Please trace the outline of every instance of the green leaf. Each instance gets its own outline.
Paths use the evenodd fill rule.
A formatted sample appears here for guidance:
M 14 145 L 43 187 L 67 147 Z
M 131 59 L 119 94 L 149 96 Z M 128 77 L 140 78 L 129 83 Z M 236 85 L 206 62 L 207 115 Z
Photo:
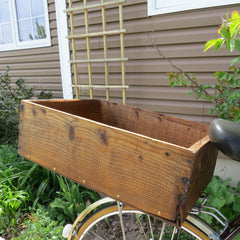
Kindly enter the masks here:
M 233 206 L 233 210 L 239 213 L 240 213 L 240 194 L 239 194 L 235 197 L 235 201 Z
M 237 49 L 240 53 L 240 39 L 235 39 L 235 45 L 236 51 Z
M 232 239 L 234 240 L 240 240 L 240 234 L 239 234 Z
M 240 62 L 240 57 L 236 57 L 238 58 L 233 59 L 230 64 L 230 66 L 231 66 L 235 65 L 239 60 Z
M 229 28 L 230 26 L 230 37 L 234 37 L 235 34 L 235 37 L 238 31 L 239 31 L 240 19 L 234 19 L 230 24 Z
M 219 38 L 215 43 L 215 51 L 218 51 L 222 46 L 224 42 L 224 39 Z
M 240 194 L 240 180 L 237 185 L 236 191 L 237 190 Z
M 238 10 L 237 12 L 236 10 L 232 12 L 231 18 L 234 20 L 236 19 L 240 19 L 240 13 L 239 15 Z
M 207 41 L 206 45 L 205 43 L 204 52 L 205 52 L 212 47 L 213 47 L 218 39 L 212 39 L 208 41 Z
M 226 40 L 226 45 L 227 49 L 231 52 L 234 50 L 235 46 L 235 39 L 229 39 L 231 40 Z
M 220 31 L 221 36 L 226 39 L 230 39 L 230 33 L 224 28 L 223 27 Z
M 194 94 L 195 92 L 194 91 L 190 91 L 188 94 L 188 96 L 190 96 Z

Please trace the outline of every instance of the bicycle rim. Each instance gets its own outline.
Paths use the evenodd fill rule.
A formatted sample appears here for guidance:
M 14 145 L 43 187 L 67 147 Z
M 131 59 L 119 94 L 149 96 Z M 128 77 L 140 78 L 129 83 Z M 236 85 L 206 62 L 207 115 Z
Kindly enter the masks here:
M 209 238 L 191 223 L 187 221 L 184 223 L 181 229 L 174 228 L 166 223 L 142 213 L 140 211 L 127 207 L 123 206 L 122 211 L 126 240 L 171 240 L 175 239 L 184 240 L 200 239 L 205 240 L 209 240 Z M 122 234 L 120 221 L 118 208 L 116 205 L 112 205 L 100 210 L 88 218 L 83 220 L 83 222 L 76 224 L 72 235 L 71 240 L 122 240 L 124 239 Z

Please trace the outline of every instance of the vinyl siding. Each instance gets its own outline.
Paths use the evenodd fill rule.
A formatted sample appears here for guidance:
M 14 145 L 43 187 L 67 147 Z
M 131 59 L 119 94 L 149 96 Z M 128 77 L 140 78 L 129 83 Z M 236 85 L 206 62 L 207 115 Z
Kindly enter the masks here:
M 216 32 L 221 22 L 221 16 L 236 10 L 240 10 L 238 5 L 188 11 L 147 17 L 147 0 L 130 0 L 123 3 L 124 27 L 127 31 L 124 37 L 125 55 L 130 60 L 125 63 L 126 75 L 126 83 L 130 86 L 127 90 L 127 104 L 196 121 L 209 122 L 213 117 L 207 114 L 210 104 L 203 101 L 198 101 L 192 96 L 187 95 L 189 89 L 177 87 L 171 89 L 168 85 L 168 79 L 166 72 L 174 71 L 170 64 L 156 53 L 150 38 L 153 38 L 159 48 L 173 63 L 187 72 L 193 72 L 203 83 L 213 83 L 215 78 L 211 77 L 215 71 L 227 70 L 229 62 L 237 54 L 222 50 L 216 53 L 213 49 L 203 54 L 204 43 L 210 39 L 216 37 Z M 0 72 L 4 71 L 6 66 L 10 66 L 10 75 L 15 78 L 23 77 L 29 86 L 33 86 L 40 90 L 46 89 L 51 90 L 56 98 L 62 98 L 61 76 L 59 60 L 55 8 L 54 0 L 49 0 L 49 14 L 52 46 L 50 47 L 0 52 Z M 101 12 L 92 8 L 89 12 L 89 32 L 101 31 Z M 119 29 L 118 16 L 118 9 L 114 7 L 108 7 L 106 12 L 107 16 L 107 30 Z M 103 42 L 101 37 L 91 38 L 91 58 L 103 57 Z M 108 57 L 119 57 L 119 36 L 108 36 Z M 94 84 L 104 84 L 104 63 L 92 64 Z M 109 63 L 110 73 L 110 83 L 120 84 L 121 69 L 118 63 Z M 85 33 L 84 16 L 79 12 L 74 17 L 75 33 Z M 86 59 L 86 40 L 76 40 L 77 59 Z M 78 80 L 83 84 L 88 82 L 87 64 L 78 64 Z M 110 90 L 111 100 L 121 101 L 121 90 Z M 94 98 L 104 98 L 105 90 L 94 90 Z M 78 6 L 80 1 L 76 0 L 73 6 Z M 86 95 L 87 91 L 83 89 L 82 94 Z M 92 3 L 96 0 L 87 0 Z
M 124 22 L 124 27 L 127 31 L 124 36 L 125 56 L 129 58 L 125 65 L 126 71 L 126 81 L 129 86 L 127 90 L 127 104 L 133 105 L 139 107 L 192 120 L 208 122 L 213 118 L 208 113 L 209 103 L 202 101 L 197 101 L 194 96 L 188 96 L 188 89 L 179 87 L 171 88 L 168 85 L 168 78 L 165 72 L 175 71 L 167 61 L 157 54 L 151 40 L 152 37 L 161 50 L 173 63 L 187 72 L 195 73 L 200 80 L 205 83 L 212 83 L 215 81 L 212 76 L 215 71 L 227 70 L 230 62 L 236 54 L 221 49 L 218 53 L 211 49 L 207 53 L 203 53 L 204 44 L 208 40 L 215 37 L 218 28 L 221 23 L 221 17 L 225 16 L 226 12 L 230 13 L 234 10 L 240 10 L 238 5 L 234 5 L 181 12 L 148 17 L 147 14 L 147 0 L 133 0 L 127 1 L 123 4 Z M 101 31 L 101 11 L 96 11 L 96 8 L 89 10 L 89 32 Z M 90 38 L 91 54 L 91 58 L 103 58 L 103 42 L 101 37 Z M 118 16 L 118 8 L 108 7 L 106 12 L 107 14 L 107 30 L 115 29 L 119 29 Z M 119 57 L 119 36 L 108 36 L 108 57 Z M 95 84 L 104 84 L 104 64 L 98 63 L 92 64 L 93 80 Z M 110 83 L 120 83 L 120 68 L 118 63 L 110 63 Z M 79 13 L 74 16 L 75 33 L 85 33 L 83 14 Z M 76 40 L 77 55 L 77 59 L 86 59 L 86 44 L 85 40 Z M 87 64 L 78 64 L 79 81 L 83 84 L 88 83 Z M 111 90 L 110 93 L 113 101 L 121 101 L 121 90 Z M 105 93 L 104 89 L 94 90 L 94 96 L 101 99 Z M 87 89 L 83 89 L 83 96 L 87 93 Z M 74 6 L 78 6 L 78 1 L 75 1 Z
M 51 47 L 46 47 L 36 48 L 20 50 L 2 51 L 0 53 L 0 72 L 5 71 L 7 65 L 10 67 L 10 75 L 14 80 L 20 77 L 24 78 L 27 85 L 36 88 L 35 92 L 37 93 L 42 90 L 51 90 L 53 94 L 53 97 L 62 98 L 61 76 L 59 60 L 58 43 L 57 36 L 55 7 L 54 0 L 48 0 L 49 18 L 50 23 L 51 41 Z

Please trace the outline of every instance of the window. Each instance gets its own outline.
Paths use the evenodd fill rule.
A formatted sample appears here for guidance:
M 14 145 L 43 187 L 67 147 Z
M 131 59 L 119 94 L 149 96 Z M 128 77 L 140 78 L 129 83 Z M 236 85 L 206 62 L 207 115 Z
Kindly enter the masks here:
M 31 48 L 37 47 L 50 46 L 51 44 L 49 24 L 48 15 L 47 0 L 0 0 L 0 51 Z
M 180 0 L 182 1 L 176 0 L 148 0 L 148 14 L 149 16 L 153 15 L 160 14 L 175 12 L 187 10 L 202 8 L 217 6 L 235 4 L 239 4 L 240 0 Z

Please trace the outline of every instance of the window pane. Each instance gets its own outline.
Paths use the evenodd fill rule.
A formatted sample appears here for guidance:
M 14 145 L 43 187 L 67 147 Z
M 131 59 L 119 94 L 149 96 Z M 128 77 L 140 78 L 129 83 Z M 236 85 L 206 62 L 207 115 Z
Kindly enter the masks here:
M 30 7 L 29 0 L 17 0 L 15 1 L 16 3 L 16 8 L 17 16 L 18 20 L 19 20 L 31 17 Z
M 5 44 L 14 42 L 13 41 L 12 36 L 11 25 L 10 23 L 6 24 L 0 24 L 0 44 Z
M 10 20 L 9 4 L 7 0 L 5 1 L 0 1 L 0 23 L 9 22 Z
M 44 16 L 44 8 L 43 1 L 41 0 L 31 0 L 31 5 L 32 15 L 33 17 Z
M 18 22 L 19 32 L 19 40 L 22 41 L 27 41 L 32 40 L 31 36 L 33 36 L 32 27 L 32 21 L 30 20 L 22 20 Z
M 9 4 L 8 0 L 0 0 L 0 44 L 3 44 L 12 43 L 13 39 L 12 34 L 12 28 L 10 14 Z
M 46 34 L 45 18 L 46 17 L 42 17 L 38 18 L 34 18 L 33 20 L 34 26 L 34 39 L 43 39 L 47 37 Z

